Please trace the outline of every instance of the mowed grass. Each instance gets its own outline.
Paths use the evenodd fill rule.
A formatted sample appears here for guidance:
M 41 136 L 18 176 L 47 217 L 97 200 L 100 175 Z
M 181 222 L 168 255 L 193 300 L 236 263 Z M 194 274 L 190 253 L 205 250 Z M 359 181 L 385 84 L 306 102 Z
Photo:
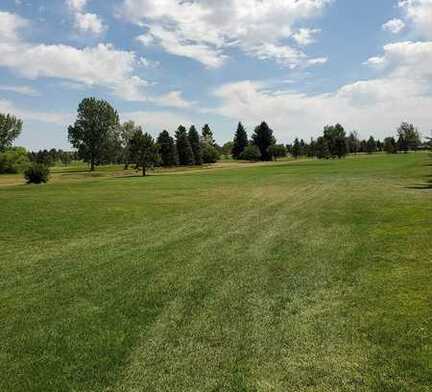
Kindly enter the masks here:
M 158 173 L 147 178 L 110 176 L 63 179 L 43 186 L 0 186 L 0 391 L 421 391 L 432 391 L 432 159 L 425 153 L 392 156 L 381 155 L 354 157 L 339 161 L 304 161 L 257 165 L 226 164 L 215 169 Z

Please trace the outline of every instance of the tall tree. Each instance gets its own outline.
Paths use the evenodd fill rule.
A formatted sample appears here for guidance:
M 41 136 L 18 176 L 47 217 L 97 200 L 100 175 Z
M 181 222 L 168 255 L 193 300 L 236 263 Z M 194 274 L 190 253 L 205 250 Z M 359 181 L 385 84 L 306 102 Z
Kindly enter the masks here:
M 398 150 L 398 147 L 396 141 L 394 137 L 388 137 L 384 139 L 384 151 L 388 153 L 389 154 L 396 154 Z
M 132 138 L 137 131 L 142 131 L 141 127 L 136 126 L 133 121 L 129 121 L 124 123 L 120 127 L 120 138 L 122 149 L 122 157 L 124 165 L 124 169 L 127 170 L 129 166 L 131 158 L 130 145 Z
M 239 123 L 234 137 L 232 151 L 232 155 L 234 159 L 240 159 L 240 157 L 244 150 L 248 145 L 248 136 L 246 131 L 244 127 L 240 121 Z
M 322 136 L 318 138 L 315 146 L 317 158 L 322 159 L 329 159 L 331 156 L 328 141 L 325 137 Z
M 174 140 L 170 135 L 168 131 L 165 130 L 160 133 L 158 137 L 157 142 L 159 149 L 161 160 L 161 165 L 165 167 L 169 167 L 177 165 L 178 161 L 177 153 L 175 144 Z
M 298 138 L 297 137 L 294 141 L 291 151 L 291 155 L 296 159 L 300 156 L 302 155 L 302 148 Z
M 377 150 L 377 144 L 373 136 L 370 136 L 370 137 L 367 142 L 367 153 L 370 154 L 375 153 Z
M 357 131 L 352 131 L 348 137 L 347 144 L 348 142 L 348 149 L 349 153 L 353 154 L 357 154 L 360 150 L 360 141 L 359 136 Z
M 131 139 L 130 148 L 131 154 L 136 162 L 137 168 L 142 167 L 142 175 L 145 176 L 146 174 L 146 170 L 152 168 L 158 164 L 160 159 L 157 144 L 155 144 L 153 137 L 147 133 L 143 133 L 142 130 L 136 130 L 133 135 Z
M 101 162 L 112 141 L 112 135 L 118 129 L 119 121 L 119 117 L 117 111 L 106 101 L 93 98 L 86 98 L 79 104 L 77 118 L 73 126 L 69 126 L 68 131 L 68 138 L 70 142 L 78 151 L 81 158 L 90 163 L 90 170 L 94 171 L 96 163 Z
M 398 141 L 400 150 L 406 152 L 409 150 L 417 151 L 418 148 L 421 143 L 420 139 L 420 135 L 417 129 L 414 125 L 406 122 L 403 122 L 400 126 L 397 131 L 399 137 Z
M 331 157 L 335 158 L 336 157 L 341 158 L 347 155 L 348 149 L 347 150 L 346 134 L 344 129 L 342 125 L 338 124 L 332 126 L 326 126 L 324 129 L 324 137 L 327 141 Z
M 176 144 L 178 155 L 180 165 L 194 165 L 194 156 L 193 151 L 190 144 L 188 136 L 188 132 L 184 126 L 180 125 L 176 132 Z
M 260 151 L 262 161 L 271 161 L 272 159 L 271 153 L 269 149 L 271 145 L 275 144 L 275 139 L 273 135 L 273 130 L 268 126 L 266 122 L 262 122 L 259 126 L 255 128 L 254 133 L 252 136 L 252 140 L 253 144 L 257 146 Z
M 202 129 L 202 135 L 201 133 L 202 138 L 202 142 L 205 143 L 209 144 L 213 146 L 215 145 L 215 141 L 213 135 L 213 133 L 208 124 L 205 124 L 203 128 Z
M 22 130 L 23 122 L 19 119 L 9 114 L 0 114 L 0 152 L 5 151 L 7 147 L 11 147 L 14 141 L 20 134 Z
M 194 125 L 192 125 L 189 130 L 188 136 L 189 142 L 193 152 L 194 160 L 195 165 L 202 165 L 202 153 L 200 139 L 199 135 Z

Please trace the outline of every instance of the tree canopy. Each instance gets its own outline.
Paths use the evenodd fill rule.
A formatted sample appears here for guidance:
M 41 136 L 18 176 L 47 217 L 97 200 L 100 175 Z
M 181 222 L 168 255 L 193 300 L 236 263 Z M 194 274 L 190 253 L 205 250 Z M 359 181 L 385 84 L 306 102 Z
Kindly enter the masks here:
M 234 159 L 240 159 L 240 157 L 244 150 L 248 145 L 249 144 L 248 140 L 248 136 L 246 131 L 242 123 L 240 121 L 234 136 L 232 151 L 232 155 Z
M 259 126 L 255 128 L 254 133 L 252 136 L 252 140 L 253 144 L 257 146 L 260 152 L 262 162 L 263 161 L 271 161 L 272 157 L 271 153 L 269 149 L 271 145 L 275 144 L 275 139 L 273 135 L 273 130 L 268 126 L 266 122 L 262 122 Z
M 22 120 L 21 120 L 14 116 L 9 114 L 0 114 L 0 152 L 5 151 L 7 148 L 12 146 L 14 141 L 21 133 L 23 124 Z
M 153 138 L 150 134 L 141 132 L 143 130 L 136 130 L 131 140 L 130 146 L 131 148 L 131 154 L 136 162 L 137 168 L 142 167 L 142 175 L 145 176 L 146 174 L 146 170 L 158 165 L 160 159 L 159 154 L 158 147 L 155 143 Z

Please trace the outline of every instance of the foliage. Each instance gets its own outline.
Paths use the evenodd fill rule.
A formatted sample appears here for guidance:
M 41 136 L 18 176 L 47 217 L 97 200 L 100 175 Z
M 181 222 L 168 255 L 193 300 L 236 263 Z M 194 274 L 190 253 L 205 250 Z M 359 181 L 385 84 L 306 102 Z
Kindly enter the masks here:
M 348 151 L 345 131 L 342 125 L 338 124 L 332 126 L 325 126 L 323 135 L 327 142 L 328 147 L 330 154 L 331 158 L 341 158 L 347 155 Z
M 124 169 L 128 169 L 130 163 L 131 157 L 130 144 L 132 139 L 134 135 L 137 131 L 142 130 L 142 128 L 135 125 L 134 121 L 129 121 L 120 125 L 119 133 L 121 148 L 122 146 L 122 158 L 124 165 Z
M 194 156 L 192 148 L 189 139 L 187 130 L 184 126 L 180 125 L 176 132 L 176 145 L 178 156 L 179 164 L 185 166 L 190 165 L 194 165 Z
M 215 141 L 213 135 L 213 133 L 208 124 L 205 124 L 203 128 L 202 129 L 201 138 L 201 142 L 209 144 L 213 146 L 215 145 Z
M 373 136 L 370 136 L 370 137 L 367 142 L 367 153 L 370 154 L 375 153 L 377 150 L 377 144 Z
M 282 144 L 275 144 L 271 146 L 270 145 L 269 151 L 272 156 L 276 161 L 278 158 L 282 158 L 287 156 L 287 152 L 286 147 Z
M 22 147 L 13 147 L 9 148 L 0 153 L 0 174 L 6 174 L 19 173 L 24 171 L 28 167 L 30 162 L 28 158 L 27 151 Z
M 12 115 L 8 114 L 0 114 L 0 152 L 5 151 L 7 148 L 12 146 L 14 141 L 20 134 L 22 130 L 23 122 L 19 119 Z
M 261 160 L 264 161 L 271 161 L 272 157 L 269 150 L 270 146 L 276 143 L 276 141 L 273 135 L 273 130 L 268 126 L 266 122 L 262 122 L 259 126 L 255 128 L 254 133 L 252 136 L 252 143 L 257 146 L 260 152 Z
M 201 165 L 203 161 L 202 156 L 201 146 L 200 139 L 199 135 L 194 125 L 192 125 L 189 130 L 188 137 L 191 148 L 193 152 L 194 162 L 195 165 Z M 209 138 L 205 139 L 203 137 L 203 140 L 209 140 Z
M 253 161 L 257 161 L 261 160 L 261 153 L 258 147 L 259 146 L 257 146 L 253 144 L 249 144 L 243 151 L 241 155 L 240 154 L 240 159 L 244 160 Z
M 396 141 L 394 137 L 388 137 L 384 139 L 384 151 L 388 153 L 389 154 L 396 154 L 398 151 L 398 146 Z
M 322 159 L 327 159 L 331 158 L 331 156 L 328 139 L 323 136 L 322 136 L 317 139 L 316 146 L 316 154 L 317 158 Z
M 352 153 L 357 154 L 359 151 L 360 153 L 360 141 L 359 136 L 357 131 L 352 131 L 348 137 L 347 141 L 347 145 L 349 153 Z
M 240 157 L 243 152 L 248 145 L 249 144 L 248 140 L 248 136 L 246 131 L 244 127 L 240 121 L 239 123 L 234 137 L 232 151 L 232 155 L 234 159 L 240 159 Z
M 233 145 L 234 147 L 234 142 L 230 141 L 227 141 L 222 147 L 222 154 L 228 157 L 231 155 L 232 155 Z
M 414 125 L 406 122 L 403 122 L 400 126 L 397 131 L 398 137 L 398 145 L 400 150 L 406 153 L 410 150 L 417 151 L 421 142 L 419 133 L 417 129 Z
M 73 126 L 69 126 L 68 131 L 68 137 L 71 144 L 78 149 L 79 156 L 85 161 L 90 163 L 90 170 L 94 171 L 95 165 L 104 161 L 107 153 L 116 151 L 119 143 L 118 131 L 119 125 L 119 118 L 118 114 L 110 104 L 106 101 L 93 98 L 85 98 L 80 104 L 78 108 L 77 118 Z
M 174 166 L 178 164 L 178 158 L 175 144 L 174 140 L 170 135 L 168 131 L 164 130 L 158 135 L 157 143 L 159 147 L 159 151 L 161 160 L 161 166 L 168 167 Z
M 291 154 L 296 160 L 299 156 L 303 156 L 304 154 L 304 148 L 300 142 L 298 138 L 296 138 L 291 148 Z M 303 144 L 304 146 L 304 143 Z
M 220 154 L 218 150 L 212 145 L 207 143 L 202 143 L 201 145 L 202 157 L 202 161 L 207 164 L 210 163 L 216 163 L 220 158 Z
M 146 170 L 154 167 L 158 165 L 160 161 L 160 158 L 157 144 L 155 144 L 153 137 L 147 133 L 143 133 L 142 130 L 136 130 L 133 135 L 130 142 L 130 149 L 131 155 L 136 163 L 137 168 L 142 168 L 142 175 L 145 176 L 146 174 Z
M 47 183 L 49 179 L 50 173 L 50 171 L 49 166 L 39 163 L 34 163 L 31 165 L 25 170 L 24 175 L 25 179 L 28 184 L 36 184 Z

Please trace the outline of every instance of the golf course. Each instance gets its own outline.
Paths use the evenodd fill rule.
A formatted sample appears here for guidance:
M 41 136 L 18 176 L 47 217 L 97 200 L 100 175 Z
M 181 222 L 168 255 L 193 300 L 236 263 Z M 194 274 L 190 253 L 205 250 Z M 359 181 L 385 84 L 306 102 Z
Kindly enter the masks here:
M 303 392 L 330 391 L 423 392 L 432 391 L 432 156 L 422 151 L 404 154 L 360 154 L 341 159 L 284 159 L 274 162 L 250 163 L 229 160 L 200 167 L 153 170 L 146 176 L 121 166 L 100 166 L 90 173 L 86 166 L 53 167 L 49 184 L 27 186 L 21 174 L 0 176 L 1 257 L 0 275 L 0 392 L 57 391 L 212 391 Z

